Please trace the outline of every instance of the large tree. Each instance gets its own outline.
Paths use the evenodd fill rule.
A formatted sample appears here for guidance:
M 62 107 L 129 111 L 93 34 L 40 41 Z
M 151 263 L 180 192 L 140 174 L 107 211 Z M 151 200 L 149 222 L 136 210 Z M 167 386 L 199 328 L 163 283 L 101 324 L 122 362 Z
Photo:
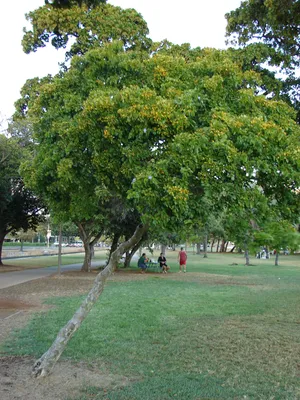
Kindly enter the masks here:
M 15 233 L 22 228 L 25 232 L 29 229 L 35 229 L 43 219 L 44 208 L 41 202 L 29 189 L 25 187 L 19 172 L 20 163 L 24 157 L 24 148 L 21 147 L 16 140 L 10 139 L 3 135 L 0 135 L 0 265 L 3 265 L 2 258 L 2 247 L 5 236 L 10 233 Z
M 151 52 L 140 50 L 126 51 L 122 42 L 115 42 L 88 52 L 83 56 L 73 58 L 70 68 L 39 88 L 39 94 L 29 101 L 27 114 L 31 119 L 37 145 L 33 163 L 26 166 L 28 182 L 49 201 L 51 208 L 66 214 L 77 215 L 81 219 L 95 217 L 105 219 L 107 203 L 117 199 L 128 208 L 138 211 L 141 221 L 132 237 L 116 248 L 107 267 L 97 279 L 97 286 L 69 324 L 61 332 L 51 348 L 35 365 L 34 372 L 37 376 L 47 375 L 59 357 L 64 347 L 82 321 L 103 288 L 103 281 L 116 265 L 119 257 L 138 243 L 149 227 L 172 230 L 186 218 L 199 218 L 207 199 L 219 209 L 223 207 L 246 209 L 245 219 L 247 223 L 257 201 L 267 207 L 284 198 L 291 211 L 300 205 L 296 190 L 300 182 L 299 147 L 300 130 L 294 120 L 295 112 L 282 102 L 255 95 L 260 76 L 254 72 L 244 71 L 239 63 L 233 60 L 230 52 L 213 50 L 191 50 L 170 46 Z M 99 216 L 99 208 L 104 213 Z

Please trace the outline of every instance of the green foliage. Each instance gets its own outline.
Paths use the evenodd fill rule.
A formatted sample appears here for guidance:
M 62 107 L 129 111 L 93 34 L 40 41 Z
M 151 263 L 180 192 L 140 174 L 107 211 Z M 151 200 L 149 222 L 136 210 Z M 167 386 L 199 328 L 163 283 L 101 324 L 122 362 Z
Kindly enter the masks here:
M 50 42 L 56 48 L 67 48 L 70 38 L 72 43 L 69 50 L 66 53 L 67 60 L 76 54 L 80 55 L 92 48 L 98 47 L 113 40 L 121 40 L 125 48 L 149 47 L 150 43 L 149 39 L 147 39 L 148 29 L 147 25 L 140 14 L 133 9 L 123 9 L 108 4 L 104 1 L 97 1 L 75 1 L 61 2 L 55 1 L 27 14 L 27 20 L 32 24 L 32 30 L 28 31 L 24 28 L 24 35 L 22 43 L 25 54 L 36 50 L 41 47 L 45 47 Z
M 272 249 L 278 250 L 276 251 L 279 252 L 281 248 L 286 249 L 290 249 L 293 251 L 297 250 L 300 246 L 300 235 L 293 226 L 287 221 L 282 220 L 278 222 L 274 221 L 265 224 L 260 231 L 256 232 L 255 237 L 255 241 L 258 245 L 263 246 L 267 245 Z
M 283 62 L 285 66 L 298 65 L 300 60 L 299 46 L 300 2 L 296 0 L 275 0 L 271 1 L 265 0 L 248 0 L 242 2 L 240 7 L 226 15 L 228 23 L 227 30 L 228 35 L 235 34 L 232 38 L 240 44 L 246 44 L 254 40 L 266 43 L 270 49 L 275 49 L 277 57 L 273 54 L 272 62 L 277 65 Z
M 0 264 L 2 264 L 1 258 L 3 239 L 9 233 L 14 233 L 23 228 L 25 232 L 29 229 L 36 229 L 38 223 L 44 219 L 43 214 L 44 211 L 42 202 L 26 187 L 19 173 L 20 162 L 26 157 L 26 150 L 20 146 L 15 139 L 10 139 L 3 135 L 0 135 L 0 223 Z
M 232 44 L 244 47 L 244 50 L 238 52 L 239 55 L 250 62 L 249 66 L 253 69 L 259 69 L 264 71 L 265 78 L 265 82 L 268 86 L 272 80 L 269 79 L 273 73 L 266 71 L 265 65 L 276 66 L 284 70 L 288 74 L 283 80 L 281 97 L 294 106 L 298 113 L 298 123 L 300 120 L 300 114 L 299 110 L 300 106 L 300 83 L 298 74 L 294 72 L 300 64 L 300 54 L 299 50 L 300 40 L 299 32 L 300 18 L 300 5 L 298 0 L 248 0 L 242 2 L 240 7 L 226 14 L 227 22 L 227 35 Z
M 108 1 L 106 0 L 44 0 L 45 2 L 45 4 L 50 4 L 54 6 L 52 7 L 63 8 L 69 8 L 73 6 L 74 5 L 78 5 L 80 8 L 82 5 L 86 5 L 89 7 L 97 6 L 103 3 L 105 3 Z
M 294 112 L 285 103 L 254 95 L 260 76 L 252 71 L 243 71 L 230 52 L 211 50 L 198 51 L 198 58 L 185 59 L 170 47 L 152 56 L 143 51 L 126 52 L 121 42 L 115 42 L 73 59 L 69 70 L 38 86 L 39 96 L 30 101 L 27 115 L 32 119 L 36 142 L 40 143 L 36 149 L 34 163 L 26 167 L 28 179 L 33 187 L 42 192 L 55 212 L 79 220 L 97 217 L 100 224 L 107 221 L 109 205 L 114 198 L 120 203 L 137 209 L 141 215 L 155 226 L 172 231 L 183 218 L 198 219 L 206 213 L 208 203 L 214 211 L 234 208 L 246 222 L 267 214 L 272 205 L 289 219 L 293 219 L 299 206 L 299 196 L 296 190 L 300 182 L 300 164 L 299 155 L 300 131 L 294 120 Z

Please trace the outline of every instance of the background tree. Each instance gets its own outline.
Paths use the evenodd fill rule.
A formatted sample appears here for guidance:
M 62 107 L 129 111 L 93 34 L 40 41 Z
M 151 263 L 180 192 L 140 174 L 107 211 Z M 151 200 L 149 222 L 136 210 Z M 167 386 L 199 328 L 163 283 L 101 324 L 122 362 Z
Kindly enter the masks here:
M 300 236 L 296 229 L 290 222 L 282 220 L 280 221 L 273 220 L 268 222 L 259 230 L 255 234 L 255 242 L 260 246 L 267 246 L 271 249 L 275 250 L 275 265 L 278 266 L 279 264 L 279 255 L 281 250 L 285 250 L 289 249 L 293 251 L 297 250 L 300 245 Z
M 242 2 L 240 7 L 226 15 L 228 23 L 227 28 L 227 34 L 232 35 L 232 39 L 242 46 L 253 41 L 262 42 L 276 50 L 277 58 L 272 60 L 273 66 L 282 63 L 284 67 L 298 66 L 300 59 L 300 5 L 298 0 L 275 0 L 271 1 L 265 0 L 248 0 Z
M 240 7 L 226 14 L 227 22 L 227 35 L 231 44 L 242 46 L 246 46 L 248 54 L 251 54 L 252 61 L 257 69 L 257 64 L 267 63 L 271 66 L 277 66 L 285 70 L 288 75 L 283 81 L 282 96 L 292 103 L 298 112 L 298 120 L 300 120 L 300 84 L 299 75 L 294 73 L 295 68 L 299 67 L 300 59 L 300 5 L 298 0 L 248 0 L 242 2 Z
M 19 171 L 20 164 L 24 156 L 24 151 L 14 139 L 10 139 L 3 135 L 0 135 L 0 160 L 1 164 L 0 173 L 0 265 L 3 265 L 2 258 L 2 247 L 5 236 L 10 233 L 13 234 L 22 229 L 26 232 L 29 229 L 35 229 L 39 223 L 44 219 L 44 207 L 40 200 L 28 189 L 24 186 L 24 182 L 20 176 Z

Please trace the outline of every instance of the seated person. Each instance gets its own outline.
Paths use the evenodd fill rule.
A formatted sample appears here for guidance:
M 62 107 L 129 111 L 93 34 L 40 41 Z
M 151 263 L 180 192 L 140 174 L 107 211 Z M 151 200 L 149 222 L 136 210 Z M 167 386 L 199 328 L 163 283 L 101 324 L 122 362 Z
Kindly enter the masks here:
M 141 273 L 144 273 L 146 271 L 147 267 L 146 262 L 148 262 L 148 258 L 147 260 L 146 255 L 144 252 L 140 258 L 139 257 L 138 263 L 138 267 L 141 268 Z
M 167 271 L 171 268 L 165 263 L 167 262 L 166 257 L 162 254 L 164 253 L 161 253 L 158 259 L 159 264 L 160 262 L 160 266 L 162 269 L 163 273 L 167 273 Z

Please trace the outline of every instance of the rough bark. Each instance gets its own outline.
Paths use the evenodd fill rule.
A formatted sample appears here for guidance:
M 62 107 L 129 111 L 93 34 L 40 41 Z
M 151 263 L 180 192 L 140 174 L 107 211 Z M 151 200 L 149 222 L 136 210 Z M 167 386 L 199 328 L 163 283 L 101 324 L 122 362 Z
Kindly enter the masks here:
M 275 258 L 275 266 L 278 266 L 279 264 L 279 253 L 280 252 L 276 251 Z
M 44 377 L 50 374 L 57 361 L 58 361 L 67 344 L 71 338 L 78 329 L 103 291 L 106 280 L 115 268 L 122 254 L 132 248 L 141 238 L 144 233 L 149 227 L 146 225 L 139 225 L 133 236 L 127 241 L 119 245 L 117 249 L 112 254 L 109 262 L 105 268 L 97 276 L 92 288 L 79 308 L 68 323 L 61 329 L 51 347 L 35 363 L 32 370 L 32 375 L 35 377 Z

